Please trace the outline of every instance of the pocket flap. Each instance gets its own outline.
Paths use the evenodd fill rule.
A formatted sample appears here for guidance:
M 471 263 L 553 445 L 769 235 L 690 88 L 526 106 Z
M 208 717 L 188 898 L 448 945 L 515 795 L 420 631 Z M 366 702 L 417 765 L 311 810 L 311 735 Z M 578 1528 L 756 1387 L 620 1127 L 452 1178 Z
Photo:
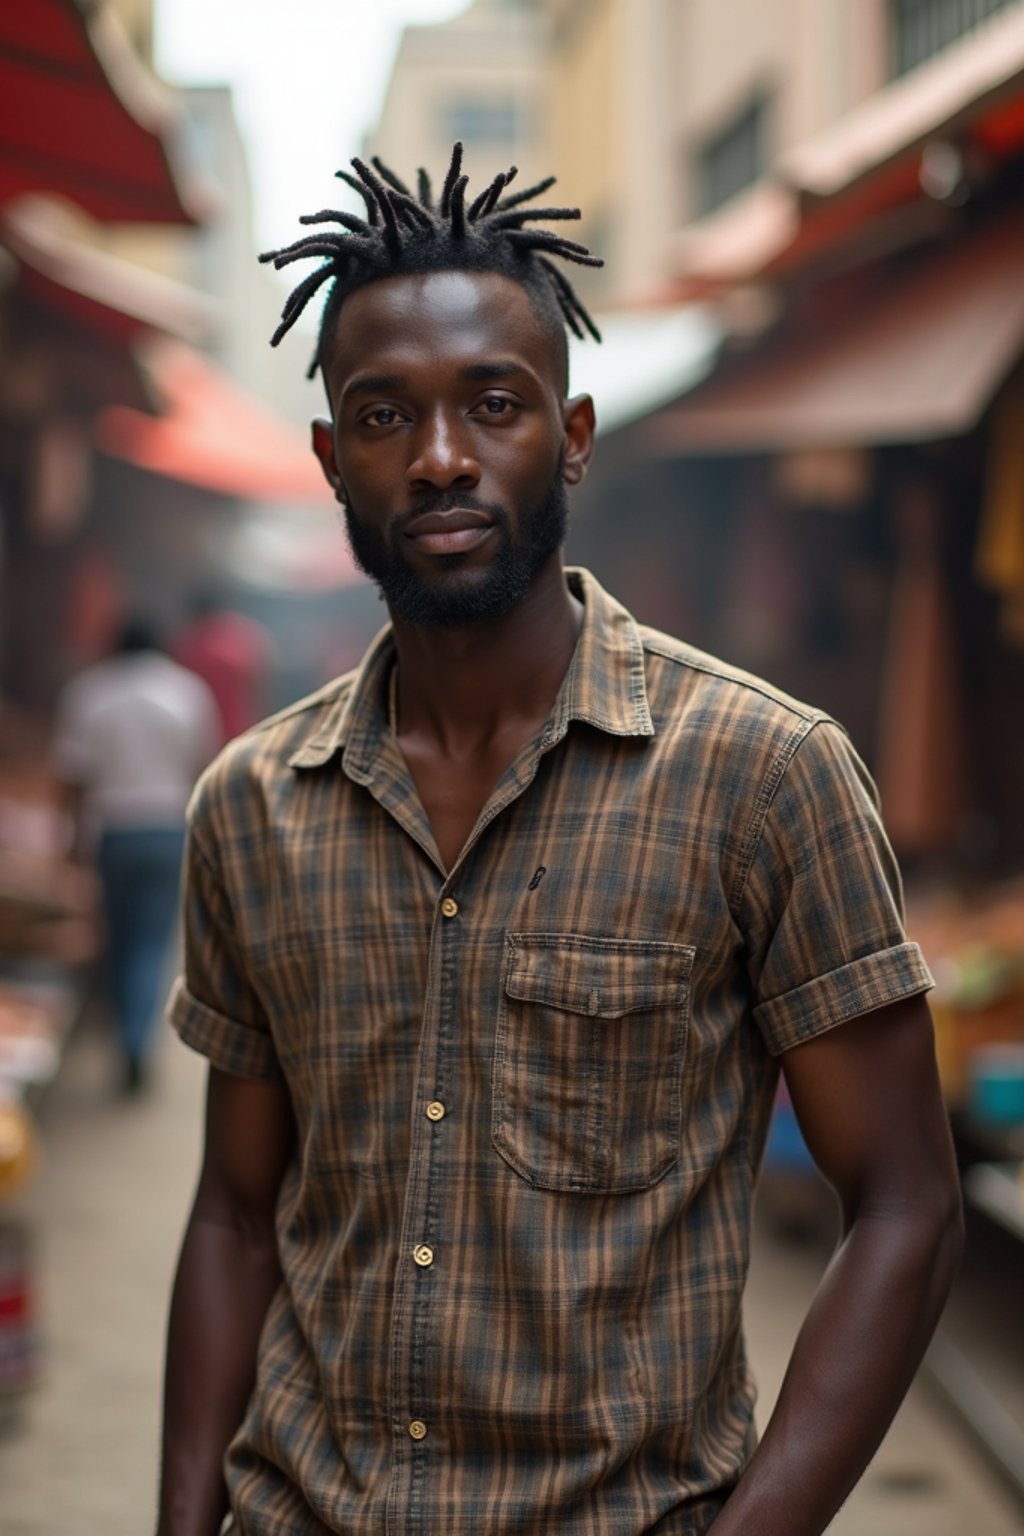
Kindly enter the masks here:
M 578 935 L 530 933 L 507 933 L 505 990 L 510 997 L 592 1017 L 611 1018 L 661 1005 L 679 1003 L 686 991 L 695 953 L 693 946 L 649 940 L 604 939 Z

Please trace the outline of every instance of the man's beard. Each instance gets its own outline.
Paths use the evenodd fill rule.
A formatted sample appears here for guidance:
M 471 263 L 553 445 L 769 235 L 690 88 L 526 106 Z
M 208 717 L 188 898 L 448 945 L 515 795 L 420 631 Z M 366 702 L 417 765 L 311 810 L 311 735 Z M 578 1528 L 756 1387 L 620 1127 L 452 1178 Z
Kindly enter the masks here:
M 501 617 L 524 597 L 541 568 L 564 541 L 568 520 L 568 497 L 560 458 L 556 473 L 545 499 L 522 514 L 514 536 L 506 509 L 460 492 L 440 493 L 425 499 L 384 533 L 349 503 L 344 508 L 347 536 L 357 566 L 377 584 L 391 611 L 411 623 L 435 627 L 451 627 L 480 623 Z M 438 558 L 436 578 L 430 580 L 408 562 L 403 550 L 404 528 L 413 518 L 434 511 L 451 511 L 455 506 L 484 511 L 492 518 L 499 547 L 487 567 L 465 570 L 465 556 L 455 555 Z

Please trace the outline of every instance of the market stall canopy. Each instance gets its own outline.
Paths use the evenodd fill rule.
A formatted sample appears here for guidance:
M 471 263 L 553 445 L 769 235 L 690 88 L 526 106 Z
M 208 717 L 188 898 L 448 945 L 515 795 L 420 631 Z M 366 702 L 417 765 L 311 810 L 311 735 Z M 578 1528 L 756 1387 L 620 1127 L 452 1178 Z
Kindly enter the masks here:
M 191 224 L 204 215 L 211 201 L 210 189 L 184 185 L 168 158 L 167 143 L 174 129 L 178 111 L 172 94 L 147 71 L 133 50 L 115 14 L 98 0 L 12 0 L 0 8 L 0 205 L 26 192 L 47 192 L 66 196 L 99 220 Z
M 715 375 L 684 398 L 651 417 L 644 430 L 652 452 L 661 457 L 766 452 L 804 448 L 916 442 L 956 435 L 972 427 L 1019 355 L 1024 341 L 1024 217 L 1008 218 L 892 270 L 881 272 L 847 306 L 798 325 L 792 317 L 776 336 L 762 341 L 751 355 L 724 359 Z
M 24 197 L 0 212 L 0 244 L 18 261 L 18 296 L 43 305 L 49 313 L 116 344 L 129 344 L 144 330 L 159 330 L 196 344 L 210 339 L 216 328 L 217 306 L 207 296 L 162 275 L 113 256 L 79 238 L 77 221 L 70 217 L 67 208 L 44 197 Z
M 83 238 L 83 216 L 72 217 L 67 205 L 36 196 L 21 198 L 0 211 L 0 244 L 8 322 L 0 353 L 0 417 L 24 418 L 25 400 L 57 402 L 71 404 L 88 415 L 115 403 L 153 414 L 157 408 L 153 388 L 135 355 L 135 344 L 147 335 L 164 332 L 191 341 L 209 340 L 216 330 L 217 307 L 212 300 L 181 284 L 112 256 Z
M 97 444 L 103 452 L 165 477 L 239 499 L 328 505 L 334 500 L 304 433 L 245 391 L 203 355 L 182 343 L 162 339 L 147 347 L 147 364 L 166 410 L 158 420 L 124 407 L 111 407 L 97 421 Z

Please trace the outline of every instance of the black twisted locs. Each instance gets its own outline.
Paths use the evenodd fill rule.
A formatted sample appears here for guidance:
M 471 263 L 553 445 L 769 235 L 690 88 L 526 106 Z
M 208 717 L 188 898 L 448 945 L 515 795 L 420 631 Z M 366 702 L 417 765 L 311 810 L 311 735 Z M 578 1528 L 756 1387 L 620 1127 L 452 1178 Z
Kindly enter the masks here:
M 595 268 L 604 264 L 583 245 L 548 230 L 529 228 L 531 224 L 579 220 L 579 208 L 527 206 L 554 185 L 554 176 L 512 195 L 506 191 L 518 172 L 514 166 L 498 174 L 472 202 L 467 200 L 468 177 L 462 171 L 463 145 L 457 142 L 438 196 L 425 169 L 418 172 L 416 193 L 375 156 L 369 166 L 356 157 L 351 162 L 354 173 L 341 169 L 335 174 L 359 193 L 366 208 L 364 216 L 328 208 L 300 217 L 302 225 L 328 226 L 258 258 L 280 269 L 298 260 L 322 257 L 322 263 L 299 283 L 287 300 L 270 343 L 276 347 L 320 288 L 330 282 L 315 351 L 306 376 L 312 378 L 323 362 L 324 348 L 345 297 L 376 278 L 408 273 L 454 270 L 497 272 L 522 284 L 541 313 L 555 315 L 562 340 L 566 328 L 582 340 L 586 333 L 599 342 L 599 331 L 568 280 L 550 258 Z

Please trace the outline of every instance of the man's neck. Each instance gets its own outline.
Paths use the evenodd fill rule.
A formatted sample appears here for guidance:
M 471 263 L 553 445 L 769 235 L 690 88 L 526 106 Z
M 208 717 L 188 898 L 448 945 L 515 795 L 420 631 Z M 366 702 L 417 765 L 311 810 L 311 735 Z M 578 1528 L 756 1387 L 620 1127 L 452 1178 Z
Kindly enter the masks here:
M 497 621 L 449 629 L 414 625 L 393 617 L 398 664 L 398 718 L 400 733 L 431 739 L 444 754 L 461 758 L 485 747 L 497 737 L 525 723 L 541 722 L 549 712 L 572 658 L 583 616 L 582 604 L 569 591 L 560 557 L 556 555 L 541 569 L 525 597 Z

